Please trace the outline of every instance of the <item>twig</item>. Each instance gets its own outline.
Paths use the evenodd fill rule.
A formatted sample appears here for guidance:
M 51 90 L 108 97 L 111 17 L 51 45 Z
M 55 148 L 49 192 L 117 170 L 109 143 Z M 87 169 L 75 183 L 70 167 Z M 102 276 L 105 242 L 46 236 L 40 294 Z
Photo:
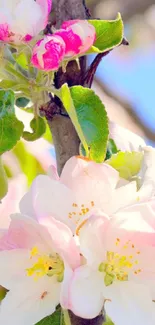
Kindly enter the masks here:
M 96 56 L 86 73 L 84 77 L 83 84 L 86 87 L 91 88 L 94 77 L 94 76 L 99 65 L 103 58 L 109 54 L 113 49 L 106 51 L 102 53 L 100 53 Z M 128 40 L 124 37 L 120 45 L 118 46 L 122 45 L 126 45 L 125 46 L 129 45 L 129 44 Z

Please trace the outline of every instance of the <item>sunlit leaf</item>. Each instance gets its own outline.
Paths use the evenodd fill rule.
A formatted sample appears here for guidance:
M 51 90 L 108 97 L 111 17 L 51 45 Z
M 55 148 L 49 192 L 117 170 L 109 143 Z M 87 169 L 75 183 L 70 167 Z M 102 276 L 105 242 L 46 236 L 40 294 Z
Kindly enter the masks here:
M 91 159 L 97 162 L 101 162 L 105 159 L 108 137 L 109 132 L 108 129 L 108 121 L 107 114 L 105 108 L 103 104 L 99 98 L 93 90 L 79 86 L 75 86 L 70 88 L 70 90 L 66 84 L 62 86 L 62 99 L 64 106 L 70 117 L 73 123 L 81 141 L 84 148 L 87 156 Z
M 89 53 L 97 52 L 98 53 L 106 51 L 111 49 L 118 45 L 122 42 L 124 30 L 123 25 L 123 24 L 120 13 L 119 15 L 118 13 L 117 19 L 108 21 L 109 20 L 89 20 L 90 23 L 95 27 L 96 31 L 96 40 L 94 44 L 90 50 L 89 49 Z
M 121 151 L 116 154 L 112 155 L 112 157 L 108 160 L 106 160 L 106 163 L 110 165 L 118 171 L 120 175 L 120 177 L 130 180 L 132 177 L 133 176 L 137 175 L 140 170 L 143 157 L 143 153 L 141 152 L 121 152 Z
M 32 132 L 24 131 L 22 136 L 23 136 L 24 139 L 28 141 L 34 141 L 38 139 L 45 133 L 46 129 L 46 124 L 44 120 L 44 119 L 39 116 L 36 116 L 38 117 L 32 119 L 30 123 L 30 126 L 32 130 Z
M 0 155 L 5 152 L 13 148 L 17 142 L 20 138 L 23 132 L 24 124 L 20 121 L 17 118 L 15 114 L 14 105 L 14 93 L 11 91 L 6 91 L 0 90 Z

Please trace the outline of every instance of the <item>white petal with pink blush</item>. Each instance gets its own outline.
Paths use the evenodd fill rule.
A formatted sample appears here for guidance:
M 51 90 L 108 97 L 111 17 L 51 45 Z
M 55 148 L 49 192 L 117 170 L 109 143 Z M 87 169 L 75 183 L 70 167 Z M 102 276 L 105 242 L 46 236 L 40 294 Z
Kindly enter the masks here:
M 153 311 L 154 306 L 152 302 L 153 298 L 152 293 L 155 288 L 155 215 L 150 207 L 142 203 L 140 208 L 136 208 L 119 214 L 114 215 L 109 219 L 105 216 L 96 216 L 90 217 L 86 224 L 80 229 L 79 236 L 80 250 L 87 262 L 87 265 L 79 267 L 75 272 L 71 281 L 70 296 L 70 302 L 71 310 L 79 316 L 86 318 L 96 317 L 105 302 L 105 309 L 110 317 L 116 314 L 114 321 L 116 325 L 123 325 L 124 318 L 128 315 L 124 313 L 125 307 L 121 307 L 123 298 L 128 300 L 128 304 L 132 304 L 139 306 L 139 314 L 136 319 L 141 319 L 141 314 L 150 315 L 150 325 L 153 325 L 154 316 Z M 147 293 L 148 300 L 146 304 L 146 310 L 144 311 L 144 307 L 145 293 L 143 299 L 140 298 L 139 289 L 142 285 Z M 86 298 L 85 305 L 81 297 L 83 291 Z M 112 301 L 111 309 L 106 306 L 110 306 L 110 302 L 105 300 Z M 117 318 L 117 304 L 119 312 Z M 133 324 L 142 324 L 135 321 Z M 95 291 L 95 280 L 97 289 Z M 102 301 L 100 294 L 102 290 Z M 94 286 L 92 291 L 90 286 Z M 130 291 L 130 297 L 128 294 Z
M 6 1 L 0 0 L 0 5 L 1 9 L 0 16 L 0 40 L 6 42 L 13 42 L 17 43 L 20 41 L 28 41 L 39 34 L 46 26 L 48 20 L 48 16 L 51 8 L 51 4 L 52 4 L 51 0 L 19 0 L 15 1 L 5 0 Z M 28 10 L 29 7 L 32 10 Z
M 29 215 L 43 223 L 45 222 L 46 217 L 51 216 L 67 224 L 72 230 L 78 234 L 79 229 L 95 211 L 99 210 L 111 216 L 115 213 L 140 202 L 142 200 L 146 201 L 149 199 L 147 194 L 141 198 L 140 195 L 140 191 L 137 191 L 137 185 L 136 181 L 125 183 L 121 182 L 118 171 L 104 163 L 99 164 L 81 157 L 73 157 L 68 160 L 64 167 L 59 180 L 57 173 L 52 173 L 51 177 L 42 175 L 37 177 L 33 183 L 30 190 L 23 198 L 20 203 L 21 212 Z
M 41 222 L 45 222 L 46 216 L 52 216 L 65 223 L 66 223 L 74 232 L 81 219 L 83 223 L 83 217 L 89 217 L 94 209 L 104 209 L 104 206 L 108 204 L 119 179 L 118 172 L 111 167 L 104 164 L 99 164 L 76 157 L 72 157 L 66 164 L 61 175 L 60 179 L 52 179 L 47 176 L 40 176 L 35 179 L 30 190 L 23 198 L 20 203 L 20 208 L 22 213 L 34 216 Z
M 0 322 L 2 324 L 11 325 L 13 323 L 17 325 L 33 325 L 43 318 L 53 313 L 56 307 L 60 302 L 67 309 L 69 305 L 69 283 L 73 274 L 73 270 L 80 265 L 80 255 L 73 238 L 71 230 L 67 226 L 56 220 L 51 218 L 44 226 L 39 224 L 34 219 L 19 215 L 12 215 L 12 220 L 8 231 L 0 240 L 0 284 L 10 290 L 4 299 L 1 305 Z M 8 313 L 8 309 L 12 311 L 12 317 Z

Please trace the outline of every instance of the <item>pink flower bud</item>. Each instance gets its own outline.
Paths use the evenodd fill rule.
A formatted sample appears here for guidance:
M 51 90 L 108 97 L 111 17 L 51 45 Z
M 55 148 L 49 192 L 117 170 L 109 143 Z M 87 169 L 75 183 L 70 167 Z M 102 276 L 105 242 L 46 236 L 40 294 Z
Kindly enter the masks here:
M 30 41 L 34 37 L 38 35 L 46 26 L 48 21 L 48 16 L 51 9 L 52 0 L 18 0 L 15 1 L 5 0 L 0 11 L 0 40 L 6 42 L 13 42 L 18 43 L 22 41 Z
M 60 29 L 53 34 L 55 35 L 59 35 L 64 41 L 66 45 L 65 56 L 66 57 L 72 57 L 80 53 L 80 49 L 82 45 L 82 41 L 79 35 L 75 34 L 71 29 L 66 30 L 64 29 Z
M 71 21 L 67 21 L 62 24 L 61 28 L 66 30 L 67 31 L 68 31 L 72 30 L 73 34 L 75 34 L 80 37 L 82 44 L 79 48 L 79 54 L 81 54 L 87 51 L 94 43 L 96 36 L 96 31 L 94 26 L 88 23 L 88 21 L 84 20 L 69 20 Z
M 65 50 L 66 46 L 65 43 L 61 37 L 57 35 L 47 35 L 42 39 L 38 41 L 33 49 L 33 54 L 31 59 L 31 63 L 37 68 L 41 70 L 49 71 L 52 70 L 56 70 L 58 69 L 63 58 L 65 54 Z

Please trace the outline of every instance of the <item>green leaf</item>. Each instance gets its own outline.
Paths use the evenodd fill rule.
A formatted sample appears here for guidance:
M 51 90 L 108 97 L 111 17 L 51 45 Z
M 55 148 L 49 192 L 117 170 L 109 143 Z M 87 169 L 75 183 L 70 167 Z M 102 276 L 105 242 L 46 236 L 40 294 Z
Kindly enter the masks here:
M 30 101 L 28 98 L 23 97 L 19 97 L 16 101 L 16 106 L 20 108 L 25 108 L 28 104 Z
M 90 50 L 89 49 L 89 53 L 94 53 L 92 52 L 98 53 L 106 51 L 111 49 L 118 45 L 122 42 L 124 31 L 122 19 L 120 14 L 119 13 L 116 19 L 117 20 L 109 20 L 111 21 L 105 20 L 89 20 L 89 24 L 90 23 L 95 27 L 96 31 L 96 40 L 94 44 Z
M 38 139 L 45 133 L 46 129 L 46 124 L 44 120 L 44 119 L 39 116 L 36 117 L 38 118 L 33 118 L 30 123 L 30 127 L 31 127 L 33 131 L 32 133 L 25 131 L 23 133 L 23 138 L 28 141 L 34 141 Z
M 87 142 L 84 134 L 80 124 L 79 121 L 76 109 L 73 102 L 71 93 L 69 88 L 67 84 L 64 84 L 61 88 L 61 99 L 65 108 L 71 119 L 73 123 L 81 141 L 83 145 L 87 155 L 88 153 L 89 155 L 89 151 Z
M 113 139 L 109 139 L 108 142 L 106 156 L 105 160 L 110 159 L 112 155 L 118 152 L 119 151 Z
M 105 162 L 110 165 L 118 171 L 121 177 L 127 180 L 130 180 L 133 176 L 137 175 L 140 170 L 143 157 L 143 153 L 139 152 L 121 152 L 121 151 L 116 154 L 112 155 L 112 157 L 108 160 Z
M 16 118 L 14 108 L 14 93 L 11 91 L 6 91 L 0 90 L 0 155 L 5 152 L 13 148 L 22 135 L 24 126 L 23 123 Z
M 13 147 L 13 152 L 17 158 L 19 162 L 21 169 L 26 176 L 27 178 L 28 186 L 30 186 L 35 177 L 40 174 L 45 174 L 45 172 L 39 161 L 30 153 L 27 151 L 25 146 L 23 142 L 21 141 L 20 140 L 14 148 Z
M 61 325 L 62 323 L 62 312 L 60 306 L 52 315 L 45 318 L 36 324 L 37 325 Z
M 108 137 L 109 132 L 108 127 L 108 121 L 107 114 L 105 108 L 103 104 L 99 98 L 93 90 L 79 86 L 75 86 L 70 88 L 65 84 L 61 87 L 62 93 L 62 99 L 64 106 L 70 117 L 73 123 L 81 141 L 86 152 L 86 155 L 91 159 L 97 162 L 101 162 L 105 159 Z
M 29 63 L 28 58 L 24 52 L 20 52 L 20 54 L 18 55 L 16 55 L 16 61 L 22 68 L 27 70 L 28 69 L 28 65 Z
M 6 173 L 2 163 L 1 156 L 0 159 L 0 200 L 4 198 L 8 191 L 8 181 Z
M 104 325 L 114 325 L 114 324 L 110 318 L 106 315 L 106 323 L 105 321 Z
M 10 90 L 15 86 L 19 83 L 18 82 L 13 80 L 7 79 L 9 80 L 4 80 L 0 81 L 0 88 L 6 90 L 10 89 Z
M 7 291 L 7 289 L 6 289 L 1 286 L 0 287 L 0 302 L 5 298 Z

